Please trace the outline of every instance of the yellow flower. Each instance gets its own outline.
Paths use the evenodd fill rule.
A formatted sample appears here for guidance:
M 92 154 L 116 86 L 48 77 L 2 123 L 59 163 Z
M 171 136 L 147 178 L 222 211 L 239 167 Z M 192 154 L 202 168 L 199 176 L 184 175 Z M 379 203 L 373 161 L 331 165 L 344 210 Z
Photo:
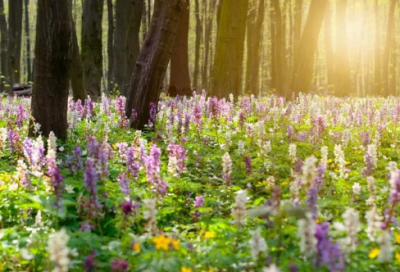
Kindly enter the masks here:
M 400 254 L 399 253 L 395 253 L 395 256 L 396 260 L 400 262 Z
M 375 248 L 371 250 L 368 256 L 370 259 L 374 259 L 379 255 L 380 251 L 380 249 L 376 248 Z
M 178 250 L 180 245 L 178 240 L 175 240 L 171 239 L 171 243 L 174 249 L 177 250 Z
M 161 236 L 155 237 L 154 236 L 153 241 L 157 250 L 160 249 L 167 250 L 169 249 L 170 239 L 167 237 L 163 235 L 159 235 Z
M 400 244 L 400 234 L 399 233 L 395 233 L 395 239 L 397 244 Z
M 139 243 L 134 243 L 133 248 L 133 250 L 137 253 L 139 253 L 141 251 L 141 247 Z
M 183 266 L 181 269 L 181 272 L 192 272 L 192 270 L 193 269 L 189 268 Z
M 211 231 L 207 231 L 206 233 L 205 231 L 204 238 L 206 239 L 210 239 L 215 238 L 215 233 Z

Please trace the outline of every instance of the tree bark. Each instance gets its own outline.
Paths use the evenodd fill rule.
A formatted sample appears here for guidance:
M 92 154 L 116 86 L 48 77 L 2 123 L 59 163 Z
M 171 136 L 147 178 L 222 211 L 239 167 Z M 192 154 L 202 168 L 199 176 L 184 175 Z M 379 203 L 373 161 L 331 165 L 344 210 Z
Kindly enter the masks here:
M 0 58 L 1 64 L 0 68 L 1 70 L 1 74 L 3 77 L 0 82 L 0 91 L 7 90 L 7 91 L 9 95 L 13 95 L 13 92 L 11 86 L 5 87 L 10 84 L 8 83 L 9 77 L 9 68 L 8 45 L 9 40 L 8 35 L 8 31 L 7 22 L 5 16 L 4 0 L 0 0 L 0 28 L 1 36 L 0 45 L 1 51 Z
M 51 131 L 55 132 L 56 137 L 62 140 L 67 139 L 67 114 L 68 94 L 71 64 L 71 56 L 70 47 L 72 31 L 71 20 L 72 16 L 69 7 L 68 1 L 56 1 L 38 0 L 38 11 L 36 31 L 35 54 L 35 61 L 33 94 L 31 102 L 32 115 L 36 122 L 41 125 L 41 131 L 44 136 L 48 136 Z M 30 135 L 33 136 L 33 126 L 30 126 Z
M 86 0 L 83 2 L 82 25 L 82 30 L 81 53 L 84 76 L 84 85 L 88 94 L 92 100 L 97 101 L 101 95 L 101 82 L 103 69 L 102 46 L 102 27 L 103 5 L 103 0 Z
M 31 48 L 30 33 L 29 14 L 29 0 L 25 0 L 25 23 L 26 43 L 26 52 L 27 72 L 27 81 L 30 82 L 33 80 L 32 75 L 31 56 Z
M 248 5 L 250 0 L 224 0 L 222 2 L 220 20 L 218 27 L 214 65 L 212 81 L 212 86 L 211 94 L 218 97 L 228 97 L 231 92 L 236 98 L 241 94 L 242 90 L 243 67 L 244 47 Z
M 8 19 L 9 27 L 9 59 L 10 79 L 11 87 L 16 83 L 20 83 L 20 69 L 21 53 L 22 31 L 22 22 L 23 8 L 23 4 L 22 0 L 13 0 L 9 2 L 9 21 Z
M 376 95 L 380 95 L 382 90 L 382 72 L 381 67 L 382 69 L 381 62 L 380 42 L 379 27 L 379 7 L 378 0 L 375 0 L 374 6 L 375 14 L 375 49 L 374 47 L 375 55 L 374 71 L 375 79 L 375 90 L 374 94 Z
M 337 23 L 337 36 L 336 43 L 335 66 L 335 94 L 338 96 L 344 96 L 349 94 L 351 85 L 350 74 L 349 59 L 348 52 L 348 48 L 347 27 L 346 20 L 347 0 L 339 0 L 337 4 L 337 11 L 336 13 L 337 17 L 336 21 Z
M 194 83 L 193 84 L 193 89 L 198 90 L 200 86 L 198 82 L 200 70 L 200 50 L 201 46 L 203 29 L 202 28 L 202 21 L 201 17 L 200 10 L 199 0 L 195 0 L 195 11 L 196 25 L 195 56 L 195 64 L 193 78 Z
M 396 86 L 392 84 L 392 79 L 396 73 L 395 69 L 392 68 L 395 67 L 395 63 L 393 60 L 394 55 L 392 51 L 393 39 L 395 42 L 395 34 L 394 36 L 395 23 L 394 16 L 397 0 L 391 0 L 387 24 L 385 49 L 384 53 L 382 69 L 383 69 L 382 74 L 384 79 L 383 92 L 383 96 L 395 95 L 396 91 Z
M 108 81 L 108 94 L 112 91 L 114 86 L 113 81 L 114 57 L 114 34 L 115 30 L 114 21 L 114 14 L 113 1 L 111 0 L 107 0 L 108 25 L 108 39 L 107 43 L 108 63 L 107 79 Z
M 150 115 L 150 103 L 158 103 L 162 85 L 168 64 L 170 60 L 184 6 L 184 0 L 155 0 L 154 10 L 149 33 L 140 52 L 132 78 L 129 92 L 125 108 L 127 117 L 131 117 L 133 108 L 137 113 L 137 118 L 131 120 L 131 127 L 138 129 L 143 129 L 148 122 Z
M 213 28 L 214 14 L 216 10 L 217 1 L 211 1 L 211 3 L 209 3 L 209 11 L 206 17 L 204 17 L 205 24 L 204 37 L 204 64 L 202 72 L 202 87 L 208 90 L 209 88 L 209 73 L 208 73 L 210 69 L 210 59 L 212 43 L 212 32 Z
M 115 12 L 116 24 L 114 46 L 114 81 L 118 86 L 122 95 L 127 96 L 127 92 L 129 88 L 129 81 L 135 66 L 134 64 L 139 53 L 139 36 L 141 17 L 144 1 L 145 0 L 116 0 Z
M 183 8 L 182 13 L 174 47 L 171 59 L 170 68 L 170 83 L 168 92 L 170 96 L 174 97 L 178 95 L 181 96 L 191 96 L 191 86 L 189 68 L 188 40 L 189 33 L 190 11 L 190 0 L 185 0 Z
M 297 52 L 295 58 L 291 86 L 291 91 L 296 93 L 303 92 L 308 92 L 311 84 L 313 72 L 314 57 L 317 47 L 319 34 L 327 7 L 328 1 L 326 0 L 312 0 L 301 40 L 296 51 Z

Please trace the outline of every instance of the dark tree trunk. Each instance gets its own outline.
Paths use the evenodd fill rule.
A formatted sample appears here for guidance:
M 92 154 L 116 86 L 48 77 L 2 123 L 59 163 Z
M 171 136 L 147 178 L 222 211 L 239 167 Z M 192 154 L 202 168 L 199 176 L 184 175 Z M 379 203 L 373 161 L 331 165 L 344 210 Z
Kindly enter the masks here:
M 31 48 L 30 33 L 29 14 L 29 0 L 25 0 L 25 23 L 26 43 L 26 53 L 27 73 L 27 81 L 30 82 L 33 80 L 32 75 L 31 56 Z
M 332 47 L 331 28 L 331 18 L 329 5 L 328 3 L 327 8 L 325 20 L 325 46 L 326 56 L 327 78 L 327 87 L 330 93 L 333 88 L 334 84 L 334 56 Z
M 393 40 L 395 41 L 395 37 L 394 33 L 395 27 L 395 20 L 394 16 L 397 0 L 391 0 L 387 24 L 385 49 L 384 53 L 382 69 L 383 69 L 382 73 L 384 81 L 383 92 L 383 96 L 395 95 L 396 91 L 396 86 L 390 83 L 392 82 L 391 78 L 393 78 L 396 73 L 395 68 L 394 70 L 395 64 L 392 57 L 396 54 L 393 54 L 392 50 Z
M 113 79 L 114 57 L 114 30 L 115 32 L 114 22 L 113 1 L 111 0 L 107 0 L 108 23 L 108 40 L 107 44 L 108 62 L 107 81 L 108 79 L 108 93 L 109 93 L 113 90 L 114 84 Z
M 129 13 L 127 38 L 126 51 L 127 55 L 126 56 L 126 64 L 124 78 L 124 85 L 122 89 L 122 95 L 127 96 L 129 91 L 129 87 L 130 79 L 134 70 L 136 61 L 138 57 L 140 49 L 140 37 L 139 39 L 142 12 L 144 4 L 144 0 L 133 0 L 132 5 L 131 12 Z
M 1 79 L 0 86 L 0 91 L 7 89 L 9 95 L 13 94 L 11 86 L 5 87 L 10 84 L 8 83 L 9 77 L 9 68 L 8 45 L 8 41 L 9 43 L 8 34 L 7 22 L 5 16 L 4 0 L 0 0 L 0 31 L 1 35 L 0 46 L 1 51 L 0 58 L 1 65 L 0 67 L 1 71 L 1 75 L 5 77 Z
M 68 94 L 71 64 L 71 57 L 70 48 L 72 29 L 71 23 L 72 21 L 70 7 L 67 1 L 56 1 L 38 0 L 38 11 L 36 31 L 34 80 L 33 93 L 31 103 L 32 111 L 32 115 L 36 122 L 41 125 L 41 131 L 44 136 L 48 136 L 51 131 L 55 132 L 56 137 L 63 140 L 67 139 L 67 114 Z M 32 126 L 30 126 L 30 135 L 33 136 Z
M 148 27 L 149 27 L 147 22 L 147 12 L 148 8 L 146 3 L 143 4 L 142 17 L 142 21 L 141 25 L 142 33 L 142 42 L 144 42 L 146 36 L 148 31 Z
M 338 96 L 345 96 L 349 94 L 351 85 L 350 74 L 349 60 L 348 51 L 348 46 L 347 29 L 346 18 L 347 0 L 339 0 L 337 3 L 337 13 L 336 11 L 337 19 L 336 18 L 337 26 L 337 37 L 336 42 L 335 65 L 335 94 Z
M 78 42 L 77 38 L 75 22 L 72 19 L 71 27 L 72 25 L 72 33 L 71 40 L 72 38 L 71 47 L 71 63 L 72 67 L 71 72 L 71 85 L 73 93 L 73 98 L 75 102 L 79 99 L 84 102 L 87 97 L 86 90 L 84 84 L 84 77 L 82 64 L 81 57 L 79 50 Z
M 190 12 L 190 0 L 185 0 L 183 8 L 181 18 L 171 59 L 170 68 L 170 83 L 168 92 L 170 96 L 174 97 L 178 95 L 181 96 L 191 96 L 191 86 L 189 68 L 188 41 L 189 32 Z
M 256 0 L 253 4 L 254 15 L 252 15 L 250 11 L 247 24 L 247 51 L 248 49 L 247 57 L 248 55 L 246 74 L 246 91 L 251 93 L 255 95 L 259 94 L 259 83 L 260 49 L 261 44 L 262 40 L 262 35 L 263 23 L 265 14 L 265 4 L 264 0 L 258 0 L 258 7 Z M 254 20 L 250 24 L 249 20 Z
M 200 70 L 200 52 L 202 37 L 203 30 L 202 27 L 202 21 L 201 17 L 200 10 L 199 0 L 195 0 L 195 7 L 196 27 L 196 31 L 195 52 L 195 63 L 193 79 L 194 83 L 193 82 L 193 87 L 196 91 L 197 90 L 199 89 L 199 84 L 198 82 Z
M 211 1 L 208 14 L 204 19 L 205 23 L 204 40 L 204 64 L 202 74 L 202 87 L 208 90 L 209 86 L 209 76 L 208 72 L 210 69 L 209 65 L 210 61 L 210 53 L 212 44 L 212 31 L 213 27 L 214 15 L 216 8 L 217 1 Z
M 299 42 L 300 42 L 301 36 L 302 25 L 303 7 L 303 0 L 295 0 L 295 21 L 294 26 L 295 24 L 294 31 L 294 36 L 295 46 L 296 48 Z
M 84 74 L 84 85 L 87 92 L 93 101 L 97 101 L 101 95 L 101 85 L 103 61 L 102 56 L 102 27 L 103 5 L 103 0 L 85 0 L 83 3 L 82 26 L 82 42 L 81 51 L 82 63 Z
M 296 93 L 303 92 L 303 93 L 308 92 L 311 84 L 313 72 L 314 57 L 317 47 L 319 34 L 327 7 L 328 1 L 326 0 L 312 0 L 302 37 L 297 49 L 295 49 L 296 53 L 291 85 L 291 91 Z
M 224 0 L 222 3 L 220 19 L 217 36 L 215 57 L 212 82 L 212 95 L 222 98 L 223 97 L 228 97 L 231 92 L 236 98 L 241 94 L 242 90 L 243 67 L 244 47 L 248 5 L 250 0 Z
M 149 120 L 150 114 L 150 103 L 158 103 L 162 85 L 166 70 L 171 57 L 181 17 L 183 13 L 184 0 L 155 0 L 154 10 L 149 33 L 140 52 L 132 78 L 126 106 L 126 116 L 131 117 L 133 108 L 137 111 L 137 118 L 131 120 L 131 127 L 142 130 Z
M 145 0 L 116 0 L 115 13 L 116 24 L 114 46 L 114 81 L 118 86 L 122 95 L 127 96 L 127 91 L 129 88 L 129 81 L 132 74 L 139 51 L 139 36 L 141 17 L 144 1 Z
M 10 81 L 12 87 L 16 83 L 20 83 L 20 64 L 21 58 L 22 26 L 23 8 L 23 4 L 22 0 L 10 0 L 9 3 L 9 47 L 8 51 L 9 53 L 9 57 Z

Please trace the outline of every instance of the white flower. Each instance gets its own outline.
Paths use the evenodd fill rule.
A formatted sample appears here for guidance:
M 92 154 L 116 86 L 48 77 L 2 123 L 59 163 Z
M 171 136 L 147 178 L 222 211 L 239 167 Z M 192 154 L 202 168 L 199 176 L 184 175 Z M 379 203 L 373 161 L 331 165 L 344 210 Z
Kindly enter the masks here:
M 305 254 L 305 256 L 309 257 L 315 254 L 316 253 L 317 239 L 315 236 L 315 223 L 313 219 L 312 218 L 312 214 L 308 212 L 305 219 L 299 219 L 298 222 L 298 235 L 300 239 L 300 248 L 301 252 Z
M 322 166 L 323 165 L 326 169 L 326 167 L 328 163 L 328 148 L 327 146 L 323 146 L 322 148 L 321 146 L 321 158 L 320 162 Z
M 34 258 L 34 255 L 31 253 L 30 253 L 28 249 L 24 248 L 23 247 L 20 251 L 21 257 L 25 260 L 30 260 Z
M 224 180 L 229 181 L 232 171 L 232 161 L 230 156 L 228 152 L 226 152 L 222 157 L 222 158 L 223 176 Z
M 342 146 L 340 145 L 335 145 L 334 150 L 335 159 L 335 163 L 338 165 L 340 172 L 340 177 L 343 178 L 345 177 L 345 166 L 346 164 L 344 151 L 342 150 Z
M 71 194 L 74 193 L 74 187 L 70 185 L 67 185 L 65 188 L 66 191 Z
M 39 133 L 41 126 L 39 123 L 34 123 L 34 128 L 33 133 L 36 135 Z
M 48 148 L 49 150 L 53 150 L 55 152 L 57 149 L 56 139 L 55 135 L 52 130 L 49 135 L 48 142 Z
M 239 155 L 243 155 L 244 153 L 245 144 L 241 139 L 238 143 L 238 151 Z
M 356 195 L 360 195 L 361 193 L 361 187 L 359 183 L 354 183 L 354 185 L 352 187 L 353 193 Z
M 247 192 L 246 190 L 242 190 L 238 192 L 236 196 L 236 205 L 232 210 L 232 216 L 236 218 L 232 221 L 232 223 L 237 225 L 239 229 L 246 223 L 246 210 L 247 196 Z
M 296 159 L 296 144 L 292 143 L 289 146 L 289 157 L 292 163 L 295 163 Z
M 270 267 L 266 268 L 263 269 L 263 272 L 280 272 L 280 271 L 276 266 L 275 264 L 271 264 Z
M 61 146 L 58 148 L 60 152 L 63 152 L 64 151 L 64 147 L 62 146 Z
M 317 159 L 313 156 L 306 158 L 303 164 L 302 169 L 303 175 L 303 179 L 304 183 L 309 185 L 310 184 L 313 182 L 316 176 L 316 167 Z
M 380 252 L 378 256 L 378 260 L 383 263 L 391 262 L 393 258 L 393 251 L 392 240 L 392 236 L 389 232 L 389 231 L 386 230 L 382 232 L 380 237 L 379 240 L 380 248 Z
M 261 231 L 259 227 L 255 230 L 250 232 L 252 236 L 251 240 L 250 241 L 250 245 L 252 256 L 255 261 L 259 258 L 260 253 L 265 252 L 267 249 L 267 245 L 264 239 L 261 235 Z
M 36 217 L 35 218 L 35 224 L 39 226 L 42 225 L 42 219 L 41 212 L 40 209 L 37 213 Z
M 366 232 L 369 239 L 373 242 L 376 240 L 377 234 L 380 230 L 381 229 L 382 221 L 383 217 L 379 215 L 379 214 L 375 206 L 370 210 L 366 212 L 365 218 L 367 222 L 367 227 Z
M 358 233 L 360 230 L 360 223 L 359 216 L 358 212 L 354 209 L 353 208 L 349 208 L 343 213 L 342 217 L 344 220 L 344 224 L 346 228 L 348 236 L 343 239 L 341 243 L 342 247 L 343 246 L 342 250 L 349 253 L 355 250 L 357 246 L 358 238 Z
M 143 214 L 144 215 L 144 219 L 147 220 L 147 231 L 151 234 L 155 235 L 158 232 L 156 214 L 157 216 L 156 205 L 156 200 L 154 199 L 145 199 L 144 201 L 143 199 L 145 210 Z
M 372 176 L 368 176 L 367 179 L 368 188 L 370 193 L 370 197 L 366 200 L 366 204 L 369 206 L 371 206 L 375 205 L 375 197 L 376 199 L 375 192 L 375 180 Z
M 54 263 L 54 267 L 53 272 L 68 272 L 70 260 L 68 256 L 70 252 L 70 250 L 67 245 L 69 240 L 69 237 L 64 228 L 59 231 L 53 233 L 49 236 L 48 243 L 48 251 L 50 256 L 50 260 Z

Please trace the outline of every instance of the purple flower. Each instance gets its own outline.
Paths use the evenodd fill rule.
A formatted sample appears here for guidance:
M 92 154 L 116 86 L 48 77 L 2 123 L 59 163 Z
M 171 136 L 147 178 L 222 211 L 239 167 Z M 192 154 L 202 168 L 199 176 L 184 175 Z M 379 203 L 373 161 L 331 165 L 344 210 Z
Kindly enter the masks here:
M 129 172 L 133 175 L 134 178 L 137 178 L 141 167 L 140 162 L 137 161 L 137 156 L 134 148 L 133 147 L 129 147 L 126 152 L 127 167 Z
M 193 110 L 193 121 L 196 125 L 198 129 L 199 129 L 202 124 L 202 116 L 201 107 L 199 106 L 195 106 Z
M 186 149 L 182 146 L 177 144 L 169 144 L 167 149 L 169 154 L 169 158 L 170 162 L 173 156 L 176 160 L 176 164 L 174 167 L 178 175 L 186 171 L 186 167 L 185 162 L 187 159 L 187 153 Z
M 85 259 L 84 264 L 85 272 L 89 272 L 94 271 L 95 267 L 95 263 L 93 262 L 95 262 L 96 252 L 94 251 L 92 251 L 90 255 Z
M 332 243 L 332 239 L 328 236 L 329 228 L 329 223 L 323 223 L 321 224 L 317 224 L 315 228 L 315 236 L 317 239 L 317 265 L 320 267 L 324 265 L 328 265 L 331 272 L 342 271 L 344 268 L 344 259 L 342 254 L 337 243 Z
M 127 200 L 119 206 L 125 215 L 126 216 L 131 215 L 134 210 L 137 205 L 132 201 Z
M 150 126 L 151 126 L 155 125 L 156 121 L 157 110 L 157 106 L 154 102 L 150 103 L 150 120 L 149 118 Z
M 307 194 L 308 198 L 307 198 L 306 202 L 310 209 L 313 214 L 313 218 L 315 219 L 317 218 L 318 206 L 317 208 L 318 194 L 318 190 L 315 186 L 311 186 L 308 191 Z
M 200 196 L 196 196 L 194 202 L 194 208 L 197 208 L 204 207 L 204 199 L 203 195 L 198 195 Z M 200 212 L 196 210 L 194 213 L 194 215 L 197 219 L 201 214 Z
M 248 175 L 251 175 L 252 171 L 251 161 L 250 157 L 246 156 L 244 157 L 244 161 L 246 165 L 246 170 Z
M 118 177 L 118 181 L 120 188 L 121 192 L 126 196 L 129 196 L 130 194 L 129 182 L 126 176 L 126 173 L 121 173 Z
M 20 104 L 19 106 L 18 104 L 17 113 L 17 126 L 20 128 L 22 125 L 23 121 L 27 118 L 27 114 L 22 104 Z
M 48 175 L 50 179 L 50 183 L 52 184 L 53 188 L 56 198 L 56 203 L 55 203 L 58 208 L 61 208 L 61 201 L 63 189 L 63 185 L 64 179 L 62 175 L 61 174 L 60 170 L 56 165 L 55 158 L 53 157 L 48 157 L 47 162 L 48 167 L 47 171 L 47 175 Z
M 111 263 L 111 268 L 110 272 L 124 272 L 128 271 L 129 266 L 127 261 L 125 261 L 119 258 L 115 258 Z
M 88 222 L 83 222 L 83 224 L 82 222 L 79 230 L 82 232 L 91 232 L 92 228 L 91 224 Z

